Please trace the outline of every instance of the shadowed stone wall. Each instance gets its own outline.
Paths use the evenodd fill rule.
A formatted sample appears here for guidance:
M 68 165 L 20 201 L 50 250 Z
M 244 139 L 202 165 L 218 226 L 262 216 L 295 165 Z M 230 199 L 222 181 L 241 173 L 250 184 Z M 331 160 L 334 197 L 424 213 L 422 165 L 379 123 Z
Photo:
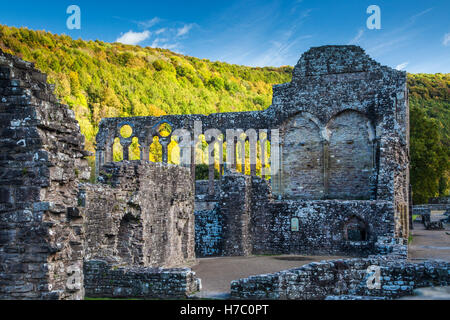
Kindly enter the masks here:
M 265 300 L 310 300 L 337 299 L 393 299 L 405 296 L 411 296 L 416 288 L 435 286 L 448 286 L 450 282 L 450 263 L 444 261 L 434 260 L 424 261 L 420 263 L 414 263 L 406 261 L 407 253 L 407 245 L 400 239 L 394 239 L 381 236 L 376 244 L 377 255 L 362 259 L 344 259 L 315 262 L 301 267 L 272 274 L 260 275 L 234 281 L 231 284 L 231 296 L 236 299 Z M 376 268 L 379 272 L 379 277 L 375 274 Z M 369 288 L 368 283 L 374 285 Z
M 278 200 L 272 196 L 270 185 L 267 181 L 258 177 L 250 177 L 236 173 L 225 175 L 222 181 L 222 185 L 219 210 L 224 220 L 223 236 L 224 255 L 236 256 L 254 254 L 333 254 L 351 256 L 365 256 L 375 253 L 375 244 L 379 236 L 387 236 L 394 237 L 395 230 L 394 211 L 394 205 L 391 201 L 323 200 Z
M 0 51 L 0 299 L 80 299 L 84 298 L 83 281 L 83 217 L 79 214 L 77 198 L 79 180 L 90 178 L 89 167 L 85 159 L 84 140 L 73 112 L 57 102 L 53 94 L 53 88 L 46 83 L 46 76 L 35 69 L 34 65 Z
M 129 298 L 162 299 L 185 299 L 194 293 L 201 290 L 201 282 L 190 269 L 168 269 L 137 267 L 128 267 L 118 268 L 110 265 L 103 261 L 94 260 L 86 262 L 84 267 L 86 296 L 90 298 Z
M 86 260 L 100 259 L 116 265 L 155 267 L 169 268 L 189 265 L 195 260 L 194 235 L 194 198 L 193 185 L 189 171 L 184 168 L 156 163 L 134 161 L 116 163 L 111 163 L 103 166 L 99 179 L 100 183 L 95 185 L 87 184 L 83 185 L 80 197 L 85 212 L 86 248 Z

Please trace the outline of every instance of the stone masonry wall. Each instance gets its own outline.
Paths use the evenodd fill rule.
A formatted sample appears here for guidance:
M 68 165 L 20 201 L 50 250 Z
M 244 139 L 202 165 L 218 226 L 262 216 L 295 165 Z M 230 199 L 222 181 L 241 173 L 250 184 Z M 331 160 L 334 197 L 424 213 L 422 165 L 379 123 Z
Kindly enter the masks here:
M 89 154 L 84 151 L 84 138 L 81 133 L 73 111 L 66 106 L 59 104 L 53 94 L 53 88 L 46 83 L 46 76 L 35 69 L 34 65 L 4 53 L 0 49 L 0 299 L 83 299 L 83 293 L 83 219 L 77 208 L 77 189 L 80 180 L 89 178 L 89 168 L 85 157 Z
M 119 268 L 109 265 L 104 261 L 93 260 L 85 262 L 84 268 L 86 296 L 90 298 L 130 298 L 161 299 L 184 299 L 196 292 L 201 290 L 201 285 L 200 281 L 190 269 L 167 269 L 136 267 L 131 267 Z
M 193 185 L 189 171 L 181 167 L 143 161 L 127 161 L 119 163 L 111 163 L 103 166 L 99 178 L 100 183 L 95 185 L 87 184 L 83 185 L 80 201 L 86 216 L 85 222 L 86 238 L 86 260 L 101 259 L 115 265 L 153 267 L 161 267 L 168 268 L 188 265 L 195 260 L 194 235 L 194 198 Z
M 222 181 L 220 194 L 219 209 L 223 219 L 223 255 L 228 256 L 246 256 L 252 254 L 252 250 L 251 217 L 252 213 L 251 200 L 251 185 L 250 183 L 251 177 L 240 174 L 228 174 L 223 177 Z
M 197 258 L 204 257 L 221 256 L 223 253 L 223 217 L 219 210 L 216 208 L 212 210 L 200 211 L 195 211 L 195 248 Z
M 301 201 L 287 200 L 277 200 L 272 196 L 270 185 L 267 181 L 258 177 L 251 177 L 236 173 L 230 173 L 223 177 L 218 211 L 222 214 L 224 223 L 223 234 L 224 255 L 275 254 L 338 254 L 350 256 L 366 256 L 375 252 L 375 244 L 378 238 L 384 236 L 393 237 L 395 232 L 394 211 L 393 203 L 388 201 L 326 200 Z
M 405 255 L 401 252 L 406 252 L 407 245 L 397 244 L 384 244 L 387 238 L 382 238 L 380 244 L 382 256 L 374 256 L 364 259 L 345 259 L 325 261 L 309 264 L 299 268 L 266 275 L 259 275 L 231 282 L 231 295 L 233 299 L 270 300 L 321 300 L 330 296 L 379 297 L 390 299 L 413 295 L 413 289 L 432 286 L 446 286 L 450 284 L 450 263 L 443 261 L 432 260 L 419 263 L 412 263 L 407 261 Z M 369 289 L 367 282 L 374 271 L 368 271 L 369 267 L 378 267 L 380 274 L 380 288 Z
M 292 82 L 275 86 L 274 90 L 273 105 L 266 111 L 272 116 L 281 120 L 280 131 L 282 152 L 281 169 L 272 179 L 274 193 L 286 199 L 307 199 L 311 200 L 326 199 L 355 200 L 372 199 L 405 201 L 408 192 L 402 189 L 409 184 L 407 175 L 409 132 L 409 119 L 407 99 L 406 77 L 405 73 L 382 66 L 365 54 L 361 48 L 354 46 L 324 46 L 311 49 L 303 54 L 295 68 Z M 393 193 L 399 189 L 401 194 Z
M 384 261 L 377 258 L 369 259 L 333 260 L 310 264 L 300 268 L 287 271 L 283 271 L 276 274 L 255 276 L 232 282 L 231 289 L 232 298 L 237 299 L 255 300 L 259 299 L 268 300 L 322 300 L 329 296 L 349 295 L 354 296 L 385 297 L 390 299 L 413 295 L 413 291 L 418 288 L 433 286 L 448 286 L 450 282 L 450 263 L 442 261 L 428 261 L 416 264 L 404 261 Z M 379 266 L 381 273 L 381 288 L 372 290 L 367 287 L 368 274 L 367 270 L 370 266 Z
M 223 216 L 218 208 L 218 204 L 220 184 L 216 182 L 215 187 L 216 192 L 213 196 L 209 194 L 209 181 L 201 181 L 196 181 L 195 196 L 195 248 L 197 258 L 206 257 L 221 256 L 223 251 Z
M 250 183 L 249 178 L 235 177 L 228 181 L 227 174 L 221 181 L 221 199 L 218 210 L 223 216 L 223 249 L 225 255 L 246 255 L 253 251 L 294 252 L 352 252 L 356 254 L 369 253 L 377 236 L 393 236 L 407 240 L 409 233 L 409 115 L 406 73 L 382 65 L 369 57 L 360 46 L 316 46 L 303 54 L 294 69 L 291 82 L 274 86 L 272 106 L 263 111 L 201 115 L 171 115 L 159 117 L 143 117 L 103 119 L 99 126 L 97 141 L 98 164 L 112 160 L 112 146 L 123 125 L 130 125 L 133 130 L 133 137 L 119 139 L 122 146 L 128 146 L 133 138 L 137 138 L 146 151 L 153 138 L 159 134 L 156 129 L 160 123 L 169 123 L 174 130 L 184 129 L 197 135 L 216 128 L 224 135 L 224 142 L 235 137 L 228 129 L 247 131 L 251 129 L 267 131 L 272 156 L 279 153 L 280 161 L 275 156 L 271 159 L 271 186 L 274 197 L 259 191 L 256 183 Z M 249 151 L 255 150 L 257 142 L 249 139 Z M 232 171 L 233 164 L 227 163 L 225 171 Z M 183 165 L 191 165 L 193 173 L 196 169 L 191 161 Z M 234 148 L 234 143 L 227 143 L 227 149 Z M 280 140 L 276 142 L 277 128 Z M 257 197 L 260 204 L 255 203 L 253 198 Z M 201 121 L 201 128 L 195 125 Z M 195 152 L 191 149 L 191 159 Z

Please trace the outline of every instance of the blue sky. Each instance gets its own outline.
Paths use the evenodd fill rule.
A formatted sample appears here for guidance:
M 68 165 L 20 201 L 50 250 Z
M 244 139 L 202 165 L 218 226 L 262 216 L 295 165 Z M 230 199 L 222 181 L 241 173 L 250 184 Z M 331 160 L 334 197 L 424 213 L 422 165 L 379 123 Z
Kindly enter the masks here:
M 170 1 L 109 0 L 35 1 L 21 0 L 2 4 L 0 12 L 0 24 L 19 27 L 23 26 L 36 30 L 45 30 L 87 40 L 118 41 L 146 46 L 161 47 L 192 56 L 251 66 L 270 66 L 295 65 L 302 53 L 311 47 L 332 44 L 356 44 L 362 46 L 368 54 L 385 65 L 415 73 L 450 73 L 450 0 L 409 1 L 405 0 L 332 0 L 214 1 Z M 81 8 L 81 30 L 67 30 L 67 7 L 74 4 Z M 378 5 L 381 10 L 381 30 L 369 30 L 365 24 L 369 16 L 366 12 L 369 5 Z

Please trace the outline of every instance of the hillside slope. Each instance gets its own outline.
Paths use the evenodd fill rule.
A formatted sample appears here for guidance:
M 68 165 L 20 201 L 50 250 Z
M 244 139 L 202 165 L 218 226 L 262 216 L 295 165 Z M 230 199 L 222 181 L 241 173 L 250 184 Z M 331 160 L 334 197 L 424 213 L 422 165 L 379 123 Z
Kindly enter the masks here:
M 50 82 L 55 84 L 57 97 L 74 110 L 83 133 L 86 137 L 88 150 L 93 150 L 93 144 L 99 121 L 105 117 L 148 116 L 158 116 L 168 114 L 188 114 L 195 113 L 208 114 L 217 112 L 263 110 L 271 104 L 272 86 L 279 83 L 290 82 L 293 67 L 271 68 L 253 68 L 206 60 L 180 55 L 167 50 L 92 41 L 74 40 L 67 36 L 0 25 L 0 47 L 6 52 L 19 56 L 25 60 L 35 62 L 37 68 L 48 74 Z
M 261 110 L 271 105 L 272 85 L 291 81 L 293 67 L 269 68 L 252 68 L 180 55 L 167 50 L 92 41 L 74 40 L 67 36 L 0 25 L 0 48 L 7 52 L 36 63 L 36 67 L 49 75 L 49 82 L 55 84 L 57 97 L 74 110 L 82 132 L 86 136 L 86 148 L 92 152 L 99 122 L 103 117 L 156 116 L 168 114 L 182 114 Z M 450 74 L 408 74 L 411 114 L 411 179 L 416 203 L 426 202 L 427 198 L 446 194 L 449 188 L 450 126 Z

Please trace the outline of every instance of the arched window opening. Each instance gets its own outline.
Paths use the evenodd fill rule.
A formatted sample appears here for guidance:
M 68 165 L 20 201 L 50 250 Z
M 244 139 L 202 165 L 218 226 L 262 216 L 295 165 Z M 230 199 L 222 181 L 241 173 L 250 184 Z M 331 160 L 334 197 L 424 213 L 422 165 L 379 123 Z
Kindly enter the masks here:
M 114 162 L 118 162 L 123 161 L 123 148 L 120 142 L 120 138 L 116 138 L 114 139 L 113 150 L 113 160 Z
M 162 162 L 162 146 L 159 141 L 159 137 L 155 136 L 154 138 L 153 136 L 153 142 L 150 146 L 150 151 L 149 160 L 152 162 L 158 163 Z
M 354 217 L 347 222 L 344 228 L 344 231 L 346 240 L 354 242 L 358 242 L 367 241 L 368 239 L 368 232 L 366 224 L 360 219 L 356 217 Z

